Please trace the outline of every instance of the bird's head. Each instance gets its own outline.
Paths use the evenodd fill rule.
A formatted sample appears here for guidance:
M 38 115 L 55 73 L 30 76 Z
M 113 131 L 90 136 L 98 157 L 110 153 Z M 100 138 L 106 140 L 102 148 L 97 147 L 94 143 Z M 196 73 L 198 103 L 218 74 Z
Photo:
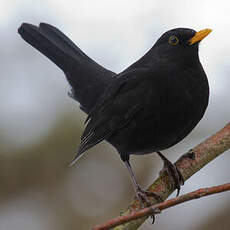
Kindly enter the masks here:
M 198 32 L 194 30 L 186 28 L 178 28 L 167 31 L 163 34 L 157 41 L 154 46 L 154 49 L 157 54 L 157 56 L 164 59 L 177 60 L 178 58 L 185 61 L 190 60 L 194 57 L 196 59 L 198 59 L 198 46 L 201 40 L 207 36 L 211 31 L 211 29 L 205 29 Z

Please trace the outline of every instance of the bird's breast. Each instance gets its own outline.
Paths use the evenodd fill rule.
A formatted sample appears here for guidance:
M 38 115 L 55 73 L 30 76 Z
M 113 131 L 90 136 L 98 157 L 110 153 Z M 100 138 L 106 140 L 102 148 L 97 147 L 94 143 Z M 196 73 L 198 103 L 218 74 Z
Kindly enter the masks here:
M 164 83 L 158 85 L 157 93 L 151 95 L 151 96 L 148 100 L 144 102 L 143 109 L 139 111 L 129 123 L 115 134 L 112 137 L 110 142 L 121 152 L 129 154 L 143 154 L 150 153 L 154 151 L 166 149 L 177 143 L 190 133 L 191 131 L 197 124 L 203 116 L 208 104 L 209 90 L 208 84 L 206 76 L 198 76 L 198 80 L 192 76 L 186 75 L 183 77 L 173 76 Z

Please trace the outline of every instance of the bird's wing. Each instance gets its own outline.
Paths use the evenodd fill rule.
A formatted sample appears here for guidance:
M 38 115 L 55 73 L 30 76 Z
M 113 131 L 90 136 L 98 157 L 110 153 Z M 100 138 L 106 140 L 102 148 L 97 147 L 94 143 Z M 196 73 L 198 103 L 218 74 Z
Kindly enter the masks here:
M 114 73 L 106 69 L 94 61 L 90 58 L 82 51 L 65 35 L 59 30 L 53 26 L 45 23 L 41 23 L 38 27 L 24 22 L 18 30 L 23 39 L 46 56 L 56 64 L 60 68 L 63 70 L 70 85 L 71 85 L 72 89 L 71 95 L 75 99 L 80 103 L 83 110 L 87 113 L 91 110 L 102 93 L 103 93 L 110 82 Z
M 143 107 L 143 102 L 148 84 L 146 84 L 146 79 L 145 70 L 135 70 L 135 71 L 124 74 L 124 76 L 119 76 L 113 83 L 104 94 L 104 98 L 99 101 L 89 120 L 81 139 L 80 147 L 76 156 L 72 162 L 71 165 L 75 163 L 86 150 L 92 147 L 97 144 L 103 140 L 108 138 L 117 131 L 127 125 L 132 119 Z

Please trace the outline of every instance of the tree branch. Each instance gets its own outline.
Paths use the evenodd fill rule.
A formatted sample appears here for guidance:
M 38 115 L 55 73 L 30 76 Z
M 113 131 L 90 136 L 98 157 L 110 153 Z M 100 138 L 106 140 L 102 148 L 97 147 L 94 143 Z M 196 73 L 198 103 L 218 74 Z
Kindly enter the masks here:
M 224 128 L 200 144 L 187 152 L 186 154 L 182 155 L 179 159 L 175 164 L 180 171 L 185 181 L 207 164 L 221 154 L 230 148 L 230 122 Z M 148 190 L 157 194 L 161 196 L 164 201 L 167 197 L 176 189 L 171 186 L 170 179 L 166 172 L 158 178 L 153 184 L 149 186 Z M 127 223 L 118 226 L 113 229 L 115 230 L 135 230 L 148 218 L 144 215 L 143 217 L 130 221 Z M 140 209 L 140 205 L 137 199 L 134 199 L 131 203 L 127 210 L 123 212 L 119 218 L 130 215 Z M 152 205 L 159 203 L 153 198 L 148 198 L 152 200 L 151 201 Z
M 138 218 L 147 217 L 153 214 L 155 209 L 158 213 L 159 212 L 163 210 L 177 205 L 191 200 L 200 198 L 205 196 L 212 195 L 218 193 L 224 192 L 230 190 L 230 183 L 229 183 L 221 185 L 207 188 L 204 188 L 194 191 L 186 194 L 160 203 L 137 211 L 127 215 L 114 218 L 100 225 L 95 226 L 92 230 L 108 230 L 119 225 L 126 223 L 130 221 L 138 219 Z

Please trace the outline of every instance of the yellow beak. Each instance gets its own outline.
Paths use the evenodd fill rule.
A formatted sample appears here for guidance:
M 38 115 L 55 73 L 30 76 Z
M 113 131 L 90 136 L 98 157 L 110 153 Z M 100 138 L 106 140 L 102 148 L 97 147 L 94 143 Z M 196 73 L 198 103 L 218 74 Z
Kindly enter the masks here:
M 201 30 L 195 33 L 195 34 L 189 41 L 190 45 L 194 45 L 193 44 L 200 41 L 206 37 L 212 30 L 210 29 L 205 29 Z

